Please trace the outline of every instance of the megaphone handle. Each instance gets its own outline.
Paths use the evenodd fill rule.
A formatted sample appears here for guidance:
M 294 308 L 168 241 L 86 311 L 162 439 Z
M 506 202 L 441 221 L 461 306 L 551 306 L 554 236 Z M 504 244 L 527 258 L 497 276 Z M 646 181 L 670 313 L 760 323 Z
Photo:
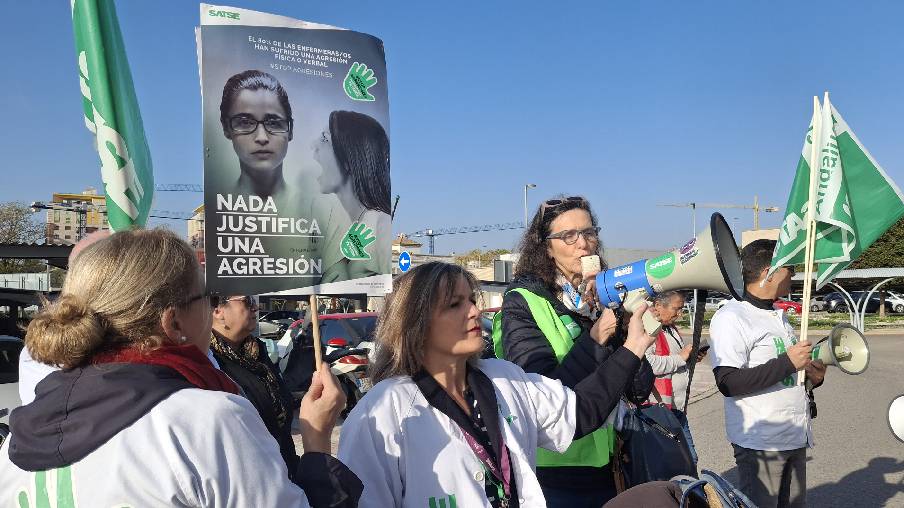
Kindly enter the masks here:
M 661 323 L 653 317 L 651 313 L 647 309 L 644 313 L 642 317 L 644 328 L 647 334 L 651 336 L 657 336 L 661 330 Z
M 623 303 L 624 309 L 633 314 L 639 305 L 643 303 L 647 296 L 646 290 L 641 289 L 629 291 Z M 651 336 L 657 336 L 662 327 L 660 323 L 648 310 L 643 313 L 642 320 L 646 333 Z

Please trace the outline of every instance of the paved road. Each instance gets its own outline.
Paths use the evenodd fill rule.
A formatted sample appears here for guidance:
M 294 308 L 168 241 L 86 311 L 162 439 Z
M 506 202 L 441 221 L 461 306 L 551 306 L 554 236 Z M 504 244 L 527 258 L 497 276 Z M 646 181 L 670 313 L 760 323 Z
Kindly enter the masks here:
M 830 366 L 824 385 L 815 392 L 819 410 L 818 417 L 813 423 L 815 447 L 808 452 L 808 506 L 813 507 L 904 507 L 904 446 L 891 435 L 887 424 L 886 413 L 888 405 L 895 396 L 904 393 L 904 335 L 868 335 L 871 352 L 870 366 L 863 375 L 849 376 Z M 716 393 L 691 404 L 688 411 L 690 423 L 700 460 L 700 466 L 725 475 L 731 481 L 736 481 L 736 471 L 730 445 L 726 441 L 724 429 L 723 396 Z

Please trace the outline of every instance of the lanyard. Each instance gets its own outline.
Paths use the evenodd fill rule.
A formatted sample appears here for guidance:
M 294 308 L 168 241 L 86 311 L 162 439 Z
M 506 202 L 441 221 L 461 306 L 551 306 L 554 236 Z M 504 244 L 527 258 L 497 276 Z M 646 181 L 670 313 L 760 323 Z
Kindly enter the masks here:
M 562 286 L 563 290 L 574 305 L 574 309 L 576 310 L 580 308 L 581 302 L 581 295 L 576 288 L 573 287 L 570 282 L 565 282 Z
M 511 473 L 511 468 L 507 446 L 500 435 L 501 448 L 499 461 L 501 464 L 501 470 L 494 461 L 492 461 L 486 449 L 465 429 L 461 429 L 469 446 L 485 467 L 497 480 L 502 482 L 504 497 L 505 501 L 510 497 Z

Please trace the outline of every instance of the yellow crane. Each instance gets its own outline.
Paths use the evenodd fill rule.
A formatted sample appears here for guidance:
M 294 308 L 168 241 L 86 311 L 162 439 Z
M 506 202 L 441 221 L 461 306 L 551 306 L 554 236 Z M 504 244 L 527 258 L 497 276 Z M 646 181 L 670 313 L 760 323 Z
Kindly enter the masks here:
M 714 203 L 699 203 L 695 202 L 671 204 L 661 204 L 657 206 L 672 207 L 683 207 L 692 209 L 694 217 L 694 235 L 696 235 L 696 208 L 723 209 L 729 208 L 738 209 L 748 209 L 753 210 L 754 215 L 753 230 L 759 230 L 759 216 L 760 212 L 778 212 L 781 208 L 774 206 L 764 207 L 759 204 L 758 197 L 754 196 L 753 205 L 730 204 Z

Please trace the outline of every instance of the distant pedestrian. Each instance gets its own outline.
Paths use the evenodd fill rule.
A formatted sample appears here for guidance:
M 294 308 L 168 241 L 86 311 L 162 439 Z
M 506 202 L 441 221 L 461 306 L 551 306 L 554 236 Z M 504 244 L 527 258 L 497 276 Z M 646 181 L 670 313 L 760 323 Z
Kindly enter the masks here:
M 685 295 L 678 291 L 670 291 L 657 295 L 649 311 L 662 325 L 655 342 L 646 352 L 646 357 L 656 377 L 654 384 L 662 402 L 670 408 L 682 426 L 694 463 L 697 463 L 697 455 L 685 412 L 686 404 L 686 391 L 689 381 L 687 363 L 692 353 L 692 344 L 685 344 L 675 325 L 684 310 L 686 299 Z M 647 402 L 651 404 L 658 402 L 652 394 Z M 697 354 L 698 363 L 705 356 L 705 352 Z

